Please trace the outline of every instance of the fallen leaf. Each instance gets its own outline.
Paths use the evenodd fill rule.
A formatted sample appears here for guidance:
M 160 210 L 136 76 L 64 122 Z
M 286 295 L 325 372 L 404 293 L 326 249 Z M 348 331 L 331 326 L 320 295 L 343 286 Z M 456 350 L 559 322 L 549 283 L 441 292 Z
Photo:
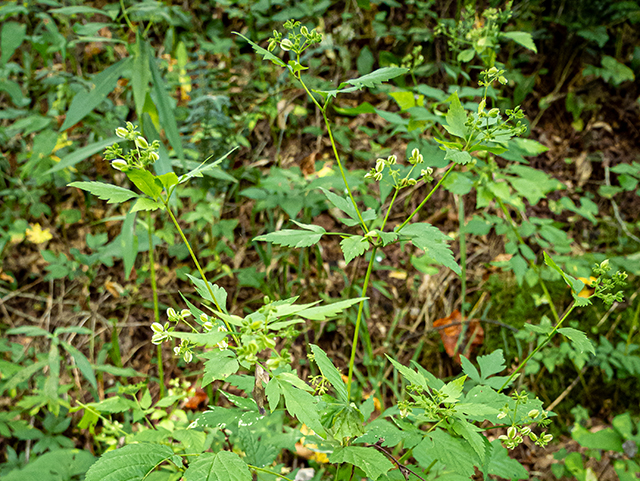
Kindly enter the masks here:
M 187 400 L 184 405 L 184 408 L 193 410 L 197 410 L 201 408 L 201 407 L 205 407 L 208 401 L 208 396 L 205 391 L 201 388 L 196 388 L 194 395 Z
M 469 356 L 474 348 L 483 344 L 484 336 L 484 332 L 478 320 L 474 319 L 468 324 L 464 341 L 461 345 L 459 351 L 456 355 L 455 349 L 462 330 L 462 317 L 460 312 L 456 309 L 448 316 L 444 318 L 438 319 L 433 323 L 433 327 L 449 326 L 439 330 L 439 331 L 446 353 L 453 358 L 456 363 L 460 364 L 460 352 L 465 352 L 465 346 L 471 341 L 468 351 Z

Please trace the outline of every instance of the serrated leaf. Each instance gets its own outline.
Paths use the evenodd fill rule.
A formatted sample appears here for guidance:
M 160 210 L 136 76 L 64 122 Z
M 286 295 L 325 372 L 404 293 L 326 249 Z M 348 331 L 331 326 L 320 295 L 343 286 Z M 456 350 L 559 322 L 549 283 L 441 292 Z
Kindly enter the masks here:
M 267 385 L 265 389 L 265 393 L 268 399 L 269 407 L 270 412 L 273 412 L 278 406 L 280 399 L 281 395 L 281 391 L 280 384 L 277 379 L 272 378 Z
M 220 451 L 216 453 L 205 453 L 201 454 L 192 462 L 184 473 L 184 477 L 185 481 L 252 481 L 252 476 L 247 465 L 236 453 L 228 451 Z
M 480 367 L 482 375 L 483 380 L 485 380 L 491 376 L 499 373 L 503 371 L 506 367 L 502 349 L 498 349 L 487 355 L 483 356 L 478 356 L 477 361 Z
M 117 186 L 93 181 L 89 182 L 80 182 L 73 182 L 67 185 L 87 191 L 96 196 L 102 200 L 106 200 L 109 204 L 125 202 L 133 198 L 139 197 L 140 196 L 133 191 Z
M 449 109 L 446 116 L 447 124 L 445 128 L 450 134 L 464 139 L 468 133 L 468 128 L 465 124 L 467 119 L 467 114 L 461 104 L 457 91 L 455 91 L 449 98 L 451 101 Z
M 391 470 L 394 466 L 384 455 L 372 447 L 351 446 L 337 448 L 329 457 L 330 462 L 335 464 L 344 463 L 349 463 L 361 469 L 367 476 L 373 480 L 377 480 L 382 475 Z
M 545 263 L 561 275 L 565 282 L 572 290 L 573 294 L 577 295 L 581 292 L 584 287 L 584 282 L 569 275 L 564 272 L 553 260 L 546 252 L 543 252 Z
M 149 198 L 141 197 L 136 200 L 130 211 L 132 213 L 140 211 L 154 211 L 159 209 L 164 210 L 165 206 L 161 203 Z
M 384 247 L 390 243 L 393 242 L 398 239 L 399 235 L 395 232 L 382 232 L 378 231 L 378 235 L 382 241 Z
M 348 395 L 345 383 L 344 382 L 340 373 L 322 349 L 316 345 L 312 344 L 310 346 L 314 356 L 315 361 L 325 378 L 329 381 L 336 391 L 339 401 L 348 402 Z
M 447 160 L 452 161 L 458 164 L 463 165 L 467 164 L 473 160 L 472 156 L 466 151 L 462 151 L 446 148 L 445 151 L 445 155 L 444 159 Z
M 281 67 L 286 67 L 285 62 L 267 50 L 261 47 L 250 40 L 241 34 L 237 32 L 231 32 L 242 38 L 251 45 L 254 50 L 265 59 L 270 61 L 275 64 Z
M 458 378 L 446 384 L 438 391 L 445 396 L 442 402 L 449 403 L 456 403 L 460 398 L 462 394 L 463 387 L 466 379 L 466 375 Z
M 297 313 L 298 316 L 312 320 L 322 321 L 335 316 L 347 308 L 355 304 L 368 299 L 368 297 L 360 297 L 337 302 L 335 303 L 323 305 L 302 310 Z
M 591 341 L 587 337 L 585 333 L 579 330 L 568 327 L 558 329 L 558 332 L 570 339 L 572 343 L 581 353 L 586 351 L 592 353 L 590 354 L 595 354 L 595 350 Z
M 453 437 L 446 432 L 440 429 L 436 429 L 427 435 L 416 449 L 427 449 L 431 450 L 437 459 L 446 466 L 446 470 L 451 470 L 470 479 L 475 472 L 474 466 L 480 463 L 475 452 L 465 440 Z
M 209 172 L 218 167 L 220 163 L 224 160 L 236 150 L 240 147 L 235 147 L 216 160 L 212 162 L 207 163 L 208 159 L 203 162 L 193 169 L 185 174 L 184 174 L 179 177 L 179 182 L 180 184 L 184 183 L 193 178 L 202 178 L 204 174 Z M 232 179 L 235 181 L 235 178 Z
M 408 72 L 410 69 L 398 67 L 383 67 L 363 76 L 353 79 L 347 80 L 345 83 L 352 85 L 357 88 L 360 89 L 365 87 L 370 88 L 374 87 Z
M 207 385 L 216 380 L 224 380 L 230 375 L 235 373 L 239 370 L 239 365 L 234 352 L 228 349 L 223 350 L 219 349 L 215 349 L 204 353 L 201 357 L 205 359 L 204 368 L 204 374 L 202 378 L 202 385 L 203 389 Z
M 455 419 L 453 425 L 453 429 L 456 433 L 464 438 L 475 451 L 482 463 L 484 463 L 486 453 L 485 444 L 485 437 L 479 434 L 482 429 L 464 420 L 459 419 Z
M 289 414 L 308 426 L 317 434 L 321 436 L 325 436 L 325 431 L 320 421 L 320 416 L 317 409 L 317 399 L 307 392 L 301 389 L 298 389 L 287 383 L 280 383 L 280 387 L 285 399 L 285 406 Z
M 512 40 L 522 46 L 536 53 L 537 53 L 537 49 L 534 42 L 531 34 L 527 32 L 515 31 L 510 32 L 504 32 L 499 35 L 502 37 L 507 38 Z
M 195 287 L 199 295 L 203 298 L 218 305 L 222 310 L 226 312 L 227 293 L 225 289 L 209 282 L 199 279 L 187 273 L 187 276 Z M 211 297 L 207 284 L 211 290 L 215 299 Z
M 321 189 L 331 204 L 347 214 L 351 219 L 359 223 L 356 209 L 350 199 L 346 199 L 326 189 L 321 187 Z
M 86 474 L 85 481 L 142 481 L 162 463 L 171 459 L 174 455 L 173 450 L 167 446 L 158 444 L 141 443 L 139 444 L 132 444 L 107 452 L 90 467 Z
M 413 385 L 425 390 L 429 389 L 429 386 L 424 376 L 421 374 L 408 367 L 403 365 L 397 361 L 385 354 L 387 358 L 398 371 L 407 381 Z
M 354 258 L 363 254 L 371 245 L 365 237 L 357 235 L 353 235 L 345 238 L 340 242 L 340 245 L 344 255 L 347 266 Z
M 73 346 L 65 342 L 61 343 L 63 347 L 73 358 L 76 365 L 80 371 L 87 381 L 89 381 L 92 387 L 97 390 L 98 388 L 97 382 L 93 368 L 91 364 L 87 358 L 83 353 Z
M 134 169 L 126 172 L 127 177 L 129 178 L 134 185 L 144 193 L 155 200 L 163 192 L 163 186 L 160 180 L 159 180 L 149 171 L 142 169 Z
M 507 449 L 501 445 L 501 441 L 497 439 L 491 442 L 492 447 L 488 467 L 488 473 L 505 479 L 514 480 L 523 480 L 530 479 L 529 473 L 517 460 L 510 457 Z
M 179 183 L 179 179 L 177 175 L 173 172 L 169 172 L 167 173 L 156 177 L 160 180 L 160 181 L 166 190 L 168 190 Z
M 311 225 L 299 223 L 294 221 L 294 222 L 305 230 L 301 230 L 285 229 L 256 237 L 252 240 L 257 241 L 264 241 L 273 243 L 273 244 L 299 248 L 302 247 L 307 247 L 316 244 L 326 232 L 325 228 L 315 225 Z
M 427 223 L 416 223 L 407 225 L 398 233 L 410 237 L 412 243 L 417 247 L 421 249 L 436 262 L 449 268 L 458 274 L 462 273 L 460 267 L 455 261 L 453 253 L 447 243 L 453 240 L 443 233 L 437 228 Z

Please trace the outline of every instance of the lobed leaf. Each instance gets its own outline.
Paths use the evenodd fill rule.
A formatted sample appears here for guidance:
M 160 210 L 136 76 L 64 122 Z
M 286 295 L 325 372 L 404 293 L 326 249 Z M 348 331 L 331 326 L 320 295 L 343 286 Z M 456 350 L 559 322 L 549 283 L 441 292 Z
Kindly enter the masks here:
M 171 459 L 174 455 L 173 450 L 165 445 L 145 443 L 132 444 L 107 452 L 90 467 L 86 474 L 85 481 L 142 481 L 162 463 Z
M 367 476 L 373 480 L 377 480 L 381 476 L 393 468 L 394 466 L 384 455 L 372 447 L 352 446 L 347 446 L 336 449 L 330 456 L 329 459 L 331 463 L 348 463 L 362 469 Z
M 273 244 L 299 248 L 302 247 L 306 247 L 317 244 L 322 236 L 326 233 L 325 229 L 319 226 L 300 223 L 293 221 L 299 226 L 306 230 L 284 229 L 280 231 L 274 232 L 256 237 L 252 240 L 257 241 L 264 241 L 273 243 Z
M 128 200 L 139 197 L 139 195 L 128 189 L 113 185 L 92 181 L 89 182 L 83 181 L 69 183 L 67 186 L 76 187 L 89 192 L 102 200 L 106 200 L 109 204 L 126 202 Z

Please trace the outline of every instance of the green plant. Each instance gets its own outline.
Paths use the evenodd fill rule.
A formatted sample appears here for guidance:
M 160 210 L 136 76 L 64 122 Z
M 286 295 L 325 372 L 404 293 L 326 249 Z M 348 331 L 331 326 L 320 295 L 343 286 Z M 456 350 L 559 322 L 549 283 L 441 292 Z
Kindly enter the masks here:
M 347 264 L 358 256 L 369 257 L 361 296 L 319 306 L 317 302 L 296 305 L 297 298 L 274 300 L 266 297 L 261 308 L 242 317 L 227 312 L 225 290 L 209 282 L 172 209 L 170 198 L 180 185 L 214 167 L 221 160 L 179 176 L 172 172 L 158 176 L 145 169 L 153 162 L 152 147 L 131 125 L 117 133 L 137 144 L 127 155 L 117 145 L 109 149 L 106 156 L 142 193 L 98 182 L 70 183 L 114 204 L 136 199 L 132 210 L 163 210 L 169 215 L 195 263 L 201 278 L 189 276 L 202 301 L 202 310 L 184 298 L 187 309 L 168 308 L 166 322 L 152 323 L 154 344 L 178 340 L 173 352 L 187 364 L 197 357 L 204 361 L 203 385 L 232 378 L 247 397 L 223 391 L 233 407 L 216 406 L 196 419 L 194 426 L 224 438 L 224 443 L 188 443 L 168 446 L 151 436 L 152 444 L 132 444 L 106 453 L 87 473 L 87 480 L 102 479 L 119 469 L 128 470 L 132 476 L 144 476 L 168 462 L 168 473 L 180 471 L 186 480 L 212 475 L 225 479 L 250 480 L 252 471 L 258 477 L 290 479 L 273 464 L 280 449 L 289 448 L 296 437 L 269 437 L 263 430 L 266 410 L 281 417 L 285 412 L 307 426 L 306 441 L 314 444 L 317 451 L 329 453 L 329 465 L 320 470 L 337 481 L 351 479 L 356 475 L 380 480 L 395 467 L 406 477 L 472 476 L 475 466 L 485 473 L 522 480 L 528 475 L 518 463 L 509 460 L 500 444 L 488 442 L 482 431 L 505 428 L 500 437 L 506 447 L 515 448 L 526 436 L 542 447 L 553 438 L 543 430 L 551 422 L 540 401 L 521 389 L 505 394 L 527 362 L 558 333 L 568 337 L 581 352 L 594 349 L 582 331 L 561 326 L 575 308 L 591 302 L 578 296 L 585 284 L 565 273 L 545 253 L 545 262 L 569 284 L 575 302 L 552 327 L 530 325 L 532 331 L 543 334 L 535 349 L 509 375 L 498 376 L 506 367 L 501 349 L 477 359 L 480 369 L 462 357 L 463 376 L 445 383 L 416 363 L 410 368 L 387 356 L 406 386 L 393 406 L 374 422 L 368 422 L 374 407 L 373 395 L 364 400 L 354 377 L 360 330 L 366 328 L 364 310 L 377 252 L 394 243 L 411 243 L 441 264 L 461 273 L 447 242 L 449 238 L 428 223 L 411 223 L 456 166 L 475 162 L 470 152 L 505 152 L 508 139 L 522 132 L 522 112 L 516 107 L 504 117 L 498 108 L 486 110 L 486 93 L 491 82 L 504 79 L 498 68 L 484 71 L 485 96 L 475 113 L 465 112 L 456 93 L 451 96 L 445 128 L 454 140 L 439 139 L 450 166 L 412 212 L 392 230 L 385 229 L 400 190 L 433 182 L 433 170 L 419 168 L 425 157 L 415 148 L 402 167 L 395 155 L 379 158 L 365 177 L 377 183 L 388 183 L 393 193 L 386 211 L 361 210 L 341 161 L 327 113 L 331 100 L 339 94 L 374 86 L 408 72 L 405 68 L 387 67 L 341 84 L 334 90 L 309 90 L 301 74 L 307 67 L 301 64 L 301 53 L 322 39 L 320 34 L 293 21 L 285 23 L 288 36 L 275 31 L 267 51 L 245 38 L 260 55 L 286 69 L 300 83 L 322 115 L 344 185 L 344 197 L 323 188 L 323 194 L 332 205 L 345 214 L 344 225 L 361 229 L 361 234 L 329 233 L 322 227 L 292 220 L 300 229 L 286 229 L 261 235 L 254 240 L 298 248 L 314 246 L 324 234 L 342 236 L 340 244 Z M 358 309 L 346 379 L 320 346 L 310 344 L 311 375 L 309 384 L 294 371 L 289 350 L 297 332 L 296 326 L 307 320 L 326 320 L 357 303 Z M 607 278 L 608 262 L 597 265 L 594 296 L 610 303 L 622 295 L 612 291 L 624 281 L 624 273 Z M 140 400 L 120 401 L 117 397 L 102 403 L 125 403 L 117 409 L 133 408 L 141 416 L 153 413 L 147 389 Z M 95 422 L 104 406 L 80 406 Z M 278 46 L 292 57 L 287 63 L 270 52 Z M 292 432 L 279 422 L 274 425 L 282 435 Z M 236 449 L 245 451 L 245 460 L 237 456 Z M 490 426 L 482 428 L 475 424 L 487 420 Z M 418 465 L 405 464 L 412 458 Z M 178 330 L 184 324 L 189 332 Z

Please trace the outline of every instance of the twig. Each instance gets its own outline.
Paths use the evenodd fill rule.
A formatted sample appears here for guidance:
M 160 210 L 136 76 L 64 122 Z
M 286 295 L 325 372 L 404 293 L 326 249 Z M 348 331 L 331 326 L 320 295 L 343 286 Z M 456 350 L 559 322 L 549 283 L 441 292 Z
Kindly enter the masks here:
M 580 373 L 572 382 L 545 410 L 551 411 L 570 393 L 573 388 L 577 385 L 587 368 L 588 367 L 584 366 Z

